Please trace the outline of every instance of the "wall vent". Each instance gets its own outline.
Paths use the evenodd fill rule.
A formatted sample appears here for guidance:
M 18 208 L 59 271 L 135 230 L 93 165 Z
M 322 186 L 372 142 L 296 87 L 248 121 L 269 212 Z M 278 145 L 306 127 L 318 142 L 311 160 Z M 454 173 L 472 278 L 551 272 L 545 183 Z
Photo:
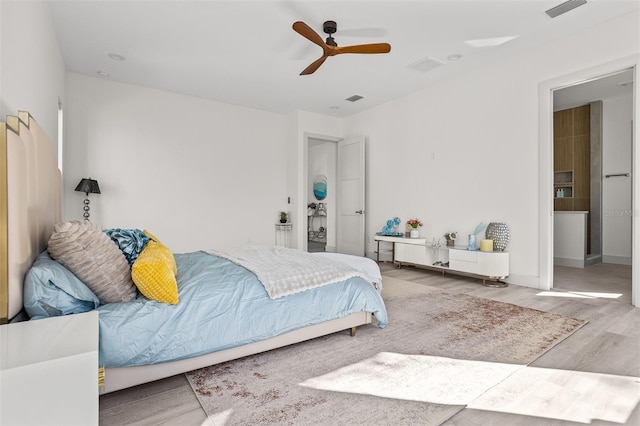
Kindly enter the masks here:
M 446 64 L 444 62 L 434 58 L 429 57 L 425 57 L 407 66 L 407 67 L 425 73 Z
M 361 99 L 363 99 L 363 96 L 357 95 L 353 95 L 353 96 L 346 98 L 346 100 L 351 102 L 355 102 Z
M 549 17 L 554 18 L 570 11 L 574 9 L 587 3 L 587 0 L 570 0 L 565 2 L 546 11 L 545 12 Z

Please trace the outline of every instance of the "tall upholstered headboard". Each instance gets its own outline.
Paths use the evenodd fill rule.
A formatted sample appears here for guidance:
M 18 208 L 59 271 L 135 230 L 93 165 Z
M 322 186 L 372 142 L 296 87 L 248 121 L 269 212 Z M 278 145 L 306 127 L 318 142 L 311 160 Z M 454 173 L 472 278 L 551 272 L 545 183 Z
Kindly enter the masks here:
M 45 250 L 54 225 L 61 219 L 61 174 L 58 168 L 53 144 L 38 124 L 28 112 L 20 111 L 17 116 L 7 116 L 6 122 L 0 122 L 0 323 L 6 323 L 19 313 L 23 306 L 23 281 L 26 273 L 39 253 Z

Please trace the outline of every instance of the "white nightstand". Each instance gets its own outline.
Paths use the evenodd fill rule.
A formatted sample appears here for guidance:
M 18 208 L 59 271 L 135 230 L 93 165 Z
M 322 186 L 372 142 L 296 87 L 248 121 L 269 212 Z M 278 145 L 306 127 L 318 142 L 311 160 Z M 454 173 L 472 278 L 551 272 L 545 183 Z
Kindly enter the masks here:
M 98 311 L 44 319 L 0 325 L 0 425 L 97 425 L 99 400 L 98 377 Z

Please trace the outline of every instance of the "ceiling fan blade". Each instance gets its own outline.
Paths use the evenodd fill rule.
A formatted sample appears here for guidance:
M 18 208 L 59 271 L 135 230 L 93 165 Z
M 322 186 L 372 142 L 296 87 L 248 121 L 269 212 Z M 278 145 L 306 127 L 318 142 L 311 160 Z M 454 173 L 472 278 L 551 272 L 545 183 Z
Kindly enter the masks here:
M 327 58 L 328 56 L 324 55 L 323 56 L 312 63 L 299 74 L 302 75 L 306 75 L 314 73 L 324 62 Z
M 324 49 L 327 45 L 321 36 L 305 23 L 301 21 L 297 21 L 292 26 L 293 30 L 297 32 L 301 35 Z
M 375 43 L 373 44 L 356 45 L 340 47 L 335 47 L 336 54 L 349 53 L 371 54 L 384 53 L 389 53 L 392 47 L 387 43 Z

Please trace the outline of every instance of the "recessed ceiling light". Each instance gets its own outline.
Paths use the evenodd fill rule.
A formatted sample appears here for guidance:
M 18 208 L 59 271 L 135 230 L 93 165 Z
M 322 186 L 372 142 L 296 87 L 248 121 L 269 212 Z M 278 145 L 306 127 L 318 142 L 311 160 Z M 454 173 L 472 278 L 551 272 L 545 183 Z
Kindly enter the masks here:
M 456 61 L 462 58 L 462 55 L 460 54 L 452 54 L 446 57 L 450 61 Z
M 109 53 L 108 56 L 112 59 L 116 61 L 124 61 L 126 58 L 124 56 L 117 54 L 113 53 Z
M 517 35 L 513 36 L 499 37 L 482 39 L 472 40 L 468 40 L 464 42 L 473 47 L 492 47 L 504 44 L 518 37 Z
M 110 78 L 110 74 L 108 72 L 104 71 L 97 71 L 97 74 L 101 77 L 106 78 Z

